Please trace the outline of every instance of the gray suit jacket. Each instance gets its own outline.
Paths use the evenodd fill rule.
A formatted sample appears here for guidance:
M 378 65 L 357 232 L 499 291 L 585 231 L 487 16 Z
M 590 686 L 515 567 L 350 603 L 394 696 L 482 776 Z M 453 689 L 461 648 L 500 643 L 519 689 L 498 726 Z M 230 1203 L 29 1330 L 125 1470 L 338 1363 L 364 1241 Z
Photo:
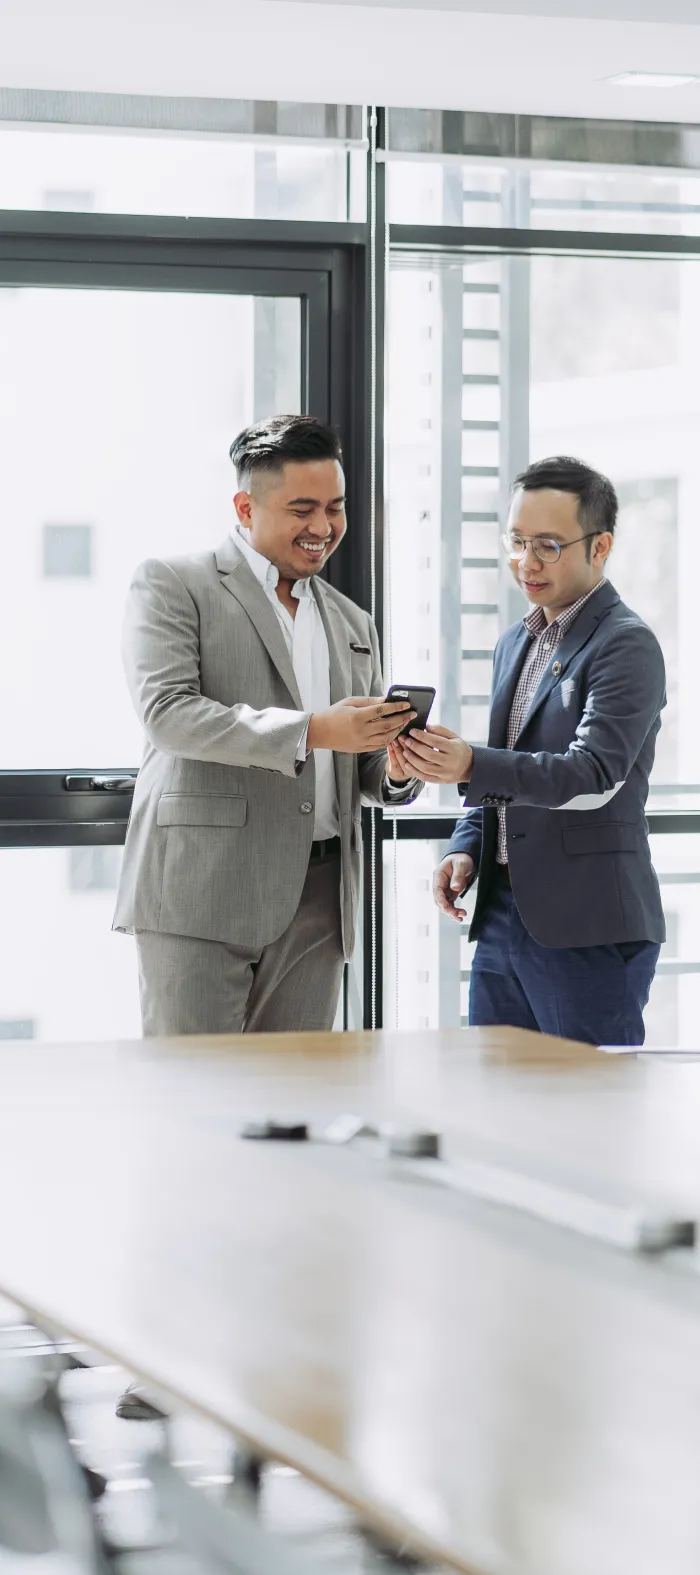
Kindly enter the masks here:
M 216 551 L 166 561 L 148 560 L 136 570 L 127 603 L 123 655 L 129 689 L 147 739 L 129 824 L 113 927 L 125 931 L 157 931 L 261 948 L 284 932 L 298 907 L 308 866 L 314 826 L 315 770 L 312 753 L 303 765 L 295 757 L 308 714 L 304 710 L 284 636 L 269 600 L 231 538 Z M 384 694 L 376 630 L 368 614 L 322 580 L 312 581 L 329 643 L 331 703 L 348 696 Z M 341 908 L 345 954 L 352 953 L 360 878 L 361 804 L 382 804 L 385 753 L 334 755 L 341 830 Z M 408 783 L 402 800 L 409 802 L 418 789 Z
M 447 852 L 469 852 L 479 869 L 479 888 L 470 938 L 478 937 L 488 908 L 495 872 L 499 806 L 506 806 L 508 860 L 514 897 L 526 930 L 543 946 L 564 949 L 666 938 L 658 880 L 651 862 L 645 808 L 662 708 L 666 703 L 664 661 L 656 636 L 607 583 L 587 602 L 563 639 L 539 685 L 513 750 L 505 748 L 513 698 L 530 640 L 522 621 L 506 631 L 496 647 L 488 747 L 475 747 L 471 781 L 465 785 L 467 811 L 458 823 Z

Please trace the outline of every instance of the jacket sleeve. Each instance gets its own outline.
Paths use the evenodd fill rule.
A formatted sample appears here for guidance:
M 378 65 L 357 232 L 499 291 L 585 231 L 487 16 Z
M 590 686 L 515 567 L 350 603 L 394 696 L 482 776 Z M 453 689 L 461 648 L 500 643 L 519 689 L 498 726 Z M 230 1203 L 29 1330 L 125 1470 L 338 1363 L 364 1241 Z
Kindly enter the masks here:
M 122 651 L 127 681 L 133 703 L 149 742 L 161 751 L 186 758 L 236 766 L 271 769 L 293 777 L 303 768 L 303 761 L 296 760 L 298 747 L 309 721 L 309 714 L 279 707 L 256 710 L 242 703 L 227 707 L 200 694 L 199 616 L 195 602 L 175 570 L 166 563 L 151 559 L 137 568 L 127 599 Z
M 386 780 L 387 755 L 385 750 L 362 754 L 358 758 L 359 779 L 362 804 L 379 808 L 388 803 L 399 806 L 412 803 L 422 791 L 424 784 L 414 777 L 406 783 L 392 786 Z M 373 621 L 368 617 L 368 637 L 373 659 L 370 693 L 378 698 L 383 698 L 385 691 L 382 674 L 377 632 Z
M 653 633 L 645 625 L 633 624 L 618 629 L 593 657 L 583 713 L 570 747 L 562 753 L 516 751 L 476 747 L 466 803 L 471 806 L 500 803 L 582 811 L 594 810 L 611 800 L 626 780 L 653 725 L 665 703 L 665 675 L 662 651 Z
M 482 846 L 483 824 L 483 809 L 479 807 L 468 809 L 459 819 L 445 853 L 444 857 L 457 853 L 470 855 L 474 861 L 477 871 L 480 865 Z
M 480 868 L 483 839 L 483 810 L 481 806 L 467 807 L 469 783 L 458 783 L 458 790 L 465 803 L 465 810 L 458 820 L 444 856 L 446 857 L 454 853 L 465 853 L 472 857 L 477 872 Z M 491 688 L 491 697 L 497 682 L 503 637 L 501 635 L 494 652 L 494 670 Z

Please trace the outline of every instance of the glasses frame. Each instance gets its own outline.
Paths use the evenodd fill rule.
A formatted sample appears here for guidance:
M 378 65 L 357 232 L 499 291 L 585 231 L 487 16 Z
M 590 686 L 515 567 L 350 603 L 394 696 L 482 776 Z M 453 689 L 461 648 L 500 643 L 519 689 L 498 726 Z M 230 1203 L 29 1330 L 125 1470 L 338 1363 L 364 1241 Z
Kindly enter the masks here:
M 502 548 L 507 558 L 512 562 L 520 562 L 530 546 L 538 560 L 543 563 L 551 563 L 558 562 L 562 552 L 571 546 L 602 534 L 600 531 L 591 531 L 569 542 L 563 543 L 556 542 L 553 538 L 542 537 L 520 538 L 523 543 L 523 547 L 521 553 L 514 553 L 511 549 L 511 539 L 508 533 L 503 533 L 500 538 Z M 555 557 L 550 559 L 542 558 L 537 549 L 537 542 L 546 542 L 557 549 Z

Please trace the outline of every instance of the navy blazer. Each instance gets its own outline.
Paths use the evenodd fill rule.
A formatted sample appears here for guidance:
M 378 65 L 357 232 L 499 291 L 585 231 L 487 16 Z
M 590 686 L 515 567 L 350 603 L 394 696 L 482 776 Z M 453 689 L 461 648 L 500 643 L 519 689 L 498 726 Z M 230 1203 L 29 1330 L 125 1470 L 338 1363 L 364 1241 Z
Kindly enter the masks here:
M 494 879 L 497 847 L 497 806 L 506 805 L 509 871 L 515 900 L 525 928 L 541 945 L 564 948 L 647 940 L 662 943 L 665 929 L 658 881 L 651 862 L 645 808 L 661 711 L 666 702 L 664 658 L 655 635 L 606 582 L 584 607 L 556 650 L 535 694 L 525 722 L 512 750 L 506 748 L 509 718 L 515 690 L 531 638 L 522 622 L 510 627 L 499 640 L 495 653 L 488 747 L 475 747 L 471 781 L 458 787 L 466 794 L 466 814 L 459 820 L 447 852 L 471 853 L 480 874 L 470 939 L 478 937 Z

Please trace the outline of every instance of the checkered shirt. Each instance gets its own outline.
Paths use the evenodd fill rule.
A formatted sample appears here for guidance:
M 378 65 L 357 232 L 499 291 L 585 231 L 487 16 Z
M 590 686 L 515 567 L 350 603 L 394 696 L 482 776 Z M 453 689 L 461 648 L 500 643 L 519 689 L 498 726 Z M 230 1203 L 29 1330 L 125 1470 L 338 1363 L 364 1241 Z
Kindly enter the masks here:
M 573 624 L 585 604 L 605 583 L 602 579 L 595 588 L 562 612 L 548 625 L 542 607 L 536 607 L 522 620 L 533 641 L 524 662 L 516 688 L 510 713 L 507 738 L 507 749 L 512 750 L 528 716 L 531 704 L 552 656 Z M 506 820 L 506 809 L 502 806 L 498 811 L 498 837 L 497 862 L 502 865 L 508 864 Z

